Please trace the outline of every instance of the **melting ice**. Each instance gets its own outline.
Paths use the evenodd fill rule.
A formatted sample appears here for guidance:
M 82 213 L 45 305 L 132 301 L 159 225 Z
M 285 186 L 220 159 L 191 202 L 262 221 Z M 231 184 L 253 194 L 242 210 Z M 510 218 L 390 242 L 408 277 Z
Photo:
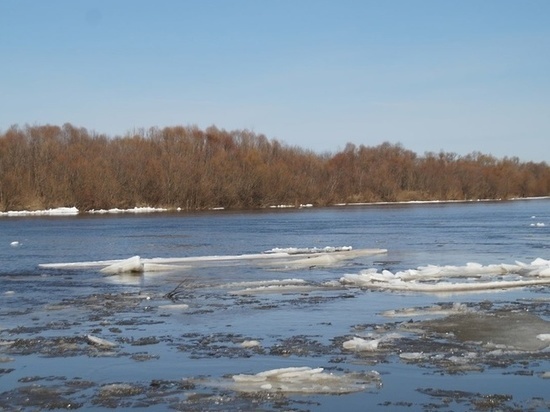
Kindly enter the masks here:
M 463 266 L 440 266 L 428 265 L 393 273 L 388 270 L 379 271 L 374 268 L 364 270 L 357 274 L 347 274 L 340 279 L 341 283 L 345 285 L 365 288 L 401 291 L 424 292 L 462 292 L 501 289 L 550 284 L 550 261 L 539 258 L 528 264 L 517 262 L 513 264 L 494 264 L 485 266 L 477 263 L 469 263 Z
M 233 383 L 232 388 L 240 392 L 267 392 L 305 394 L 343 394 L 362 391 L 379 385 L 381 380 L 378 372 L 360 373 L 334 374 L 325 372 L 323 368 L 299 367 L 290 367 L 286 368 L 274 369 L 250 375 L 246 374 L 232 375 Z
M 180 270 L 187 268 L 191 265 L 204 265 L 224 264 L 247 261 L 260 263 L 268 268 L 279 269 L 298 269 L 312 267 L 324 267 L 331 266 L 343 261 L 355 259 L 359 257 L 386 253 L 387 249 L 362 249 L 354 250 L 350 247 L 328 247 L 321 249 L 316 248 L 302 249 L 289 248 L 285 249 L 273 249 L 263 253 L 236 255 L 188 257 L 172 258 L 155 258 L 145 259 L 138 256 L 134 256 L 128 259 L 64 263 L 52 263 L 40 264 L 39 267 L 47 269 L 74 269 L 97 268 L 104 274 L 136 273 Z

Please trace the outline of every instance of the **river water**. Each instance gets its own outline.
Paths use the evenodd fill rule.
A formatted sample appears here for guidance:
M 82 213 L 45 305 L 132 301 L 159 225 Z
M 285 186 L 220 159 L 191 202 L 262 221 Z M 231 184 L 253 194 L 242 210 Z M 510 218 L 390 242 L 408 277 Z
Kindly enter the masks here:
M 550 259 L 550 198 L 517 201 L 353 206 L 236 212 L 168 213 L 63 216 L 0 217 L 0 410 L 53 410 L 58 409 L 103 410 L 333 410 L 340 407 L 349 410 L 548 410 L 550 406 L 550 297 L 548 285 L 441 293 L 393 290 L 344 282 L 343 278 L 365 271 L 398 273 L 428 265 L 465 272 L 469 262 L 476 262 L 480 272 L 495 265 L 523 263 Z M 135 256 L 142 258 L 197 258 L 164 270 L 106 275 L 95 265 L 72 267 L 38 265 L 125 259 Z M 257 259 L 257 254 L 275 249 L 304 248 L 325 253 L 325 247 L 388 250 L 355 255 L 351 258 L 307 265 L 286 261 Z M 507 280 L 509 274 L 492 276 L 491 283 Z

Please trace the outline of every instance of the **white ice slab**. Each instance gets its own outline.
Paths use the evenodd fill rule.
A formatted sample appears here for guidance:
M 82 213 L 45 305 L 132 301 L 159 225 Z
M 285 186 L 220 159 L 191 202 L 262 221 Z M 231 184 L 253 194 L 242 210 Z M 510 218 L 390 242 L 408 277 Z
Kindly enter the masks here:
M 123 273 L 125 268 L 127 272 L 141 272 L 158 271 L 179 270 L 193 265 L 208 266 L 216 264 L 235 264 L 245 262 L 261 262 L 269 267 L 282 268 L 292 267 L 296 269 L 314 266 L 329 266 L 345 260 L 354 259 L 361 256 L 372 255 L 388 252 L 384 249 L 365 249 L 355 250 L 344 248 L 326 248 L 321 252 L 314 248 L 309 252 L 279 251 L 273 250 L 268 253 L 263 253 L 232 255 L 220 255 L 161 258 L 139 258 L 134 257 L 129 259 L 75 262 L 63 263 L 48 263 L 40 264 L 39 267 L 45 269 L 86 269 L 99 268 L 104 273 L 112 274 Z
M 309 394 L 343 394 L 357 392 L 370 389 L 380 383 L 380 378 L 378 373 L 373 371 L 366 374 L 336 374 L 324 372 L 324 368 L 296 367 L 287 367 L 289 368 L 274 369 L 250 375 L 245 374 L 233 375 L 233 383 L 232 388 L 240 392 L 257 392 L 280 393 Z
M 374 268 L 364 270 L 357 274 L 347 274 L 339 280 L 344 285 L 375 289 L 382 289 L 400 291 L 442 293 L 453 292 L 487 291 L 550 284 L 550 261 L 539 258 L 529 264 L 518 262 L 514 264 L 504 264 L 482 265 L 475 263 L 468 263 L 463 266 L 435 266 L 431 265 L 397 272 L 393 273 L 387 270 L 378 271 Z

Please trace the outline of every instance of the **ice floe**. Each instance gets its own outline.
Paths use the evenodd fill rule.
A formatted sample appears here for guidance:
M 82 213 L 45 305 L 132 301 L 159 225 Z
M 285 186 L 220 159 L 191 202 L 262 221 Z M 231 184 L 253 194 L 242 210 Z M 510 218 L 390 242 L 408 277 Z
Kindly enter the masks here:
M 380 343 L 384 342 L 388 342 L 397 339 L 402 338 L 402 335 L 398 333 L 388 333 L 383 335 L 373 334 L 369 334 L 369 336 L 365 336 L 361 337 L 355 336 L 352 338 L 343 342 L 342 346 L 344 349 L 356 352 L 373 352 L 378 350 Z
M 460 313 L 464 313 L 472 311 L 467 305 L 460 303 L 456 302 L 449 306 L 435 305 L 425 308 L 405 308 L 401 309 L 389 310 L 382 312 L 382 315 L 388 317 L 411 317 L 434 316 L 445 316 Z
M 159 309 L 168 310 L 185 310 L 189 308 L 189 306 L 190 305 L 181 303 L 179 304 L 171 304 L 159 305 L 158 307 Z
M 245 340 L 239 345 L 243 348 L 256 348 L 261 346 L 260 342 L 257 340 Z
M 243 282 L 237 282 L 223 285 L 220 287 L 231 289 L 229 293 L 235 295 L 247 295 L 270 294 L 282 294 L 307 293 L 317 291 L 340 290 L 344 288 L 341 285 L 330 282 L 318 284 L 319 283 L 309 283 L 302 279 L 281 279 L 283 280 L 273 279 L 275 280 Z
M 285 270 L 302 269 L 333 266 L 343 262 L 356 259 L 360 257 L 387 253 L 387 249 L 359 249 L 355 250 L 351 248 L 347 249 L 340 249 L 336 248 L 333 250 L 324 250 L 322 253 L 316 250 L 311 252 L 297 252 L 293 251 L 281 253 L 288 253 L 288 259 L 282 258 L 265 263 L 274 269 Z
M 298 248 L 294 247 L 284 248 L 274 248 L 266 251 L 263 253 L 287 253 L 292 255 L 295 254 L 306 254 L 325 253 L 329 253 L 345 251 L 349 251 L 353 250 L 353 246 L 348 246 L 336 247 L 326 246 L 328 247 L 320 248 L 315 247 L 311 248 Z
M 451 334 L 461 341 L 466 342 L 475 342 L 479 343 L 487 348 L 502 351 L 516 350 L 521 351 L 536 351 L 544 349 L 550 346 L 550 322 L 543 319 L 529 312 L 523 311 L 498 311 L 500 312 L 486 314 L 480 313 L 469 313 L 452 315 L 445 318 L 419 322 L 422 329 L 447 335 Z
M 129 273 L 135 272 L 136 273 L 140 273 L 144 271 L 144 266 L 139 256 L 134 256 L 134 257 L 118 262 L 109 265 L 102 269 L 101 268 L 101 272 L 106 274 Z
M 359 351 L 373 351 L 377 350 L 381 339 L 373 339 L 367 340 L 362 338 L 356 337 L 351 338 L 353 339 L 343 342 L 343 348 L 348 350 Z
M 345 285 L 365 288 L 401 291 L 426 292 L 438 293 L 455 292 L 484 291 L 550 284 L 550 261 L 539 258 L 528 264 L 517 262 L 513 264 L 501 264 L 483 265 L 476 263 L 469 263 L 463 266 L 440 266 L 428 265 L 393 273 L 388 270 L 383 270 L 379 272 L 376 268 L 366 269 L 357 274 L 348 274 L 341 277 L 340 282 Z
M 250 375 L 246 374 L 232 375 L 233 384 L 231 388 L 237 391 L 249 393 L 260 392 L 295 394 L 344 394 L 362 391 L 378 386 L 381 382 L 379 374 L 374 371 L 367 373 L 353 373 L 335 374 L 325 372 L 323 368 L 300 367 L 290 367 L 286 368 L 274 369 Z
M 39 267 L 45 269 L 91 269 L 96 268 L 107 274 L 134 273 L 181 270 L 193 265 L 207 266 L 225 264 L 235 264 L 245 262 L 256 262 L 265 266 L 279 269 L 292 268 L 296 269 L 317 266 L 330 266 L 346 260 L 356 259 L 361 256 L 374 255 L 388 252 L 384 249 L 362 249 L 354 250 L 350 247 L 336 247 L 321 249 L 273 249 L 265 253 L 234 255 L 224 255 L 198 256 L 167 258 L 143 258 L 136 256 L 127 259 L 61 263 L 48 263 L 40 264 Z
M 102 347 L 111 348 L 115 347 L 118 345 L 116 343 L 91 335 L 87 335 L 87 339 L 91 344 Z

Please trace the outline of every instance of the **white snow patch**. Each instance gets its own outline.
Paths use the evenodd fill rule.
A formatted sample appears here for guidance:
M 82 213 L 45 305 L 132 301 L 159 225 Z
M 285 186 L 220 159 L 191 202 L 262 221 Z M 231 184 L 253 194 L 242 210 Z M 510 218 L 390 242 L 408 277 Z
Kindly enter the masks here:
M 16 216 L 14 217 L 21 216 L 73 216 L 78 214 L 79 210 L 75 207 L 60 207 L 58 208 L 53 208 L 45 210 L 40 210 L 32 211 L 26 210 L 18 211 L 14 211 L 0 212 L 0 216 L 9 216 L 7 217 Z
M 107 209 L 91 210 L 87 213 L 94 214 L 111 214 L 130 213 L 134 213 L 136 214 L 143 213 L 164 212 L 169 210 L 165 208 L 143 207 L 133 207 L 135 208 L 123 209 L 115 208 Z

